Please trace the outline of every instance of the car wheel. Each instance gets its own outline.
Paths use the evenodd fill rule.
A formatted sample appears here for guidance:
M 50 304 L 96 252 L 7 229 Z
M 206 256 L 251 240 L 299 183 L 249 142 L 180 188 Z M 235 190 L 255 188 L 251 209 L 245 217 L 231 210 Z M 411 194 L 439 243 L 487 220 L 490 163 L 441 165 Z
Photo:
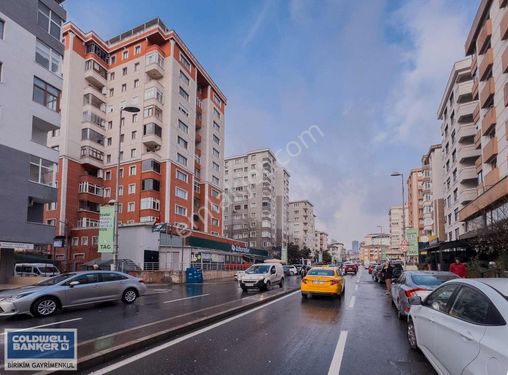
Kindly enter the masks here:
M 282 288 L 283 288 L 284 284 L 284 278 L 281 278 L 281 280 L 279 284 L 279 287 Z
M 244 292 L 248 292 L 248 289 L 244 287 L 241 287 L 242 291 Z
M 269 281 L 268 280 L 265 286 L 265 290 L 269 291 L 270 290 L 272 289 L 271 282 Z
M 301 297 L 303 301 L 304 300 L 308 299 L 308 295 L 309 294 L 301 293 Z
M 417 347 L 417 342 L 416 333 L 413 321 L 411 319 L 408 321 L 407 334 L 408 340 L 410 348 L 414 350 L 417 350 L 418 346 Z
M 53 315 L 57 310 L 59 306 L 58 300 L 53 297 L 43 297 L 33 302 L 31 309 L 31 313 L 36 316 L 41 317 L 47 317 Z
M 136 290 L 132 288 L 129 288 L 124 291 L 122 295 L 122 301 L 127 304 L 131 304 L 132 303 L 137 299 L 138 295 Z

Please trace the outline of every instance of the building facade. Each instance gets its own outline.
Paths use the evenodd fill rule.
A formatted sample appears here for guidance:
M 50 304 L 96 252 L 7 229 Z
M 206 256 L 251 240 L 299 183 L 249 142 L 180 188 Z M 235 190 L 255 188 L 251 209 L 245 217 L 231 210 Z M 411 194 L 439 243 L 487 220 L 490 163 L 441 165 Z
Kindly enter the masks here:
M 479 154 L 475 163 L 475 171 L 478 178 L 478 186 L 477 193 L 470 202 L 463 207 L 459 214 L 459 220 L 465 222 L 465 232 L 473 232 L 498 220 L 506 219 L 508 190 L 508 131 L 507 127 L 508 113 L 508 94 L 506 89 L 508 66 L 508 12 L 507 1 L 482 0 L 479 7 L 466 41 L 466 55 L 471 57 L 472 61 L 470 71 L 473 77 L 473 97 L 480 100 L 475 105 L 473 120 L 476 125 L 476 130 L 474 138 L 474 146 Z
M 335 262 L 342 262 L 346 260 L 347 258 L 347 254 L 346 249 L 343 243 L 334 241 L 328 245 L 328 250 L 329 252 L 332 257 L 332 261 Z
M 400 249 L 401 243 L 404 237 L 403 234 L 403 219 L 406 221 L 406 227 L 407 225 L 408 211 L 407 206 L 405 207 L 404 218 L 403 218 L 403 214 L 402 205 L 398 205 L 390 207 L 389 212 L 389 222 L 390 242 L 390 246 L 388 254 L 391 256 L 400 256 L 403 254 Z
M 63 38 L 65 46 L 63 70 L 64 80 L 62 103 L 62 127 L 49 138 L 49 144 L 60 151 L 58 174 L 58 205 L 46 209 L 45 218 L 59 223 L 57 233 L 69 239 L 67 247 L 57 252 L 57 257 L 71 268 L 98 256 L 97 247 L 99 208 L 111 200 L 119 202 L 119 222 L 121 226 L 159 221 L 219 236 L 222 232 L 222 212 L 221 203 L 223 174 L 224 124 L 226 98 L 175 31 L 169 29 L 157 18 L 109 40 L 104 40 L 93 32 L 85 33 L 70 22 L 63 27 Z M 120 110 L 129 106 L 136 107 L 140 112 L 134 113 Z M 118 173 L 119 191 L 116 197 L 116 181 Z
M 423 214 L 423 172 L 421 168 L 415 168 L 417 169 L 412 169 L 407 180 L 408 196 L 408 221 L 406 224 L 407 228 L 413 228 L 417 229 L 419 237 L 424 235 Z
M 359 252 L 359 241 L 355 240 L 353 240 L 352 243 L 352 249 L 353 253 L 354 253 L 358 254 Z
M 307 200 L 303 200 L 299 201 L 295 201 L 289 202 L 288 216 L 289 226 L 289 243 L 297 244 L 301 248 L 306 247 L 312 250 L 315 248 L 315 223 L 314 206 Z
M 361 242 L 360 245 L 360 253 L 359 257 L 361 262 L 367 264 L 371 262 L 380 262 L 388 258 L 388 252 L 390 248 L 390 235 L 386 233 L 373 233 L 371 234 L 367 234 Z
M 287 205 L 289 201 L 289 175 L 286 170 L 279 166 L 275 156 L 271 150 L 263 149 L 232 157 L 226 158 L 224 166 L 225 172 L 225 178 L 224 233 L 227 237 L 244 241 L 252 247 L 267 249 L 273 249 L 287 244 L 288 218 Z
M 478 179 L 475 165 L 481 153 L 475 144 L 475 112 L 478 105 L 476 98 L 474 83 L 471 77 L 471 67 L 472 61 L 469 57 L 454 64 L 438 111 L 438 117 L 442 122 L 441 128 L 443 157 L 444 206 L 446 241 L 455 241 L 465 232 L 465 225 L 459 217 L 459 212 L 463 207 L 476 198 L 477 193 Z
M 315 232 L 315 236 L 314 251 L 321 252 L 321 253 L 327 250 L 328 250 L 328 234 L 325 232 L 316 230 Z
M 0 214 L 0 264 L 13 256 L 14 249 L 30 250 L 44 247 L 53 242 L 55 221 L 49 221 L 44 219 L 44 206 L 57 200 L 56 182 L 58 151 L 47 146 L 47 133 L 59 130 L 61 125 L 62 59 L 64 47 L 61 41 L 61 29 L 66 17 L 66 12 L 60 5 L 61 1 L 49 0 L 0 1 L 0 126 L 3 130 L 0 134 L 0 173 L 3 177 L 0 198 L 3 204 Z M 0 283 L 5 282 L 0 269 Z M 13 267 L 7 266 L 12 274 Z

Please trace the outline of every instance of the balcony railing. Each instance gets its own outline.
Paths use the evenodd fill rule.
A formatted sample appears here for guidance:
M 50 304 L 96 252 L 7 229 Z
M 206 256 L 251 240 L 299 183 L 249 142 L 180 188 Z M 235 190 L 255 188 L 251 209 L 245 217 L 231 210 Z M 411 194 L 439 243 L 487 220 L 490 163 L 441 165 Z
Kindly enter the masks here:
M 81 158 L 91 158 L 101 162 L 103 162 L 104 156 L 104 152 L 101 151 L 90 146 L 82 146 L 81 149 Z
M 159 79 L 163 77 L 164 73 L 164 58 L 157 52 L 152 52 L 147 54 L 145 60 L 145 72 L 153 79 Z
M 496 124 L 496 108 L 494 107 L 490 107 L 485 114 L 485 115 L 482 120 L 482 129 L 481 133 L 482 135 L 486 135 Z
M 498 152 L 498 143 L 496 138 L 492 137 L 483 149 L 482 158 L 485 163 L 487 163 L 497 156 Z
M 481 54 L 483 54 L 487 46 L 490 41 L 492 34 L 492 23 L 491 19 L 487 19 L 485 22 L 478 35 L 477 42 L 477 51 Z
M 491 171 L 486 174 L 484 180 L 484 184 L 487 189 L 491 187 L 496 184 L 499 180 L 499 170 L 496 166 L 495 168 L 492 168 Z
M 493 77 L 486 81 L 484 86 L 480 93 L 480 104 L 482 108 L 484 108 L 488 107 L 495 92 L 495 83 Z
M 493 53 L 492 48 L 489 48 L 485 54 L 483 56 L 480 64 L 479 71 L 480 80 L 483 81 L 488 77 L 492 70 L 493 60 Z

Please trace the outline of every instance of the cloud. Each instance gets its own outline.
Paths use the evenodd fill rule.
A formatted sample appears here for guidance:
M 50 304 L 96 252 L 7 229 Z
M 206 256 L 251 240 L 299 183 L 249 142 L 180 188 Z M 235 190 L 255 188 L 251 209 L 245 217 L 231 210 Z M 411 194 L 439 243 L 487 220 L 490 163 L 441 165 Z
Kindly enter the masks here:
M 266 17 L 268 11 L 270 7 L 271 2 L 269 0 L 265 0 L 255 19 L 255 20 L 246 36 L 243 40 L 242 43 L 242 47 L 245 48 L 255 37 L 260 27 L 264 21 Z

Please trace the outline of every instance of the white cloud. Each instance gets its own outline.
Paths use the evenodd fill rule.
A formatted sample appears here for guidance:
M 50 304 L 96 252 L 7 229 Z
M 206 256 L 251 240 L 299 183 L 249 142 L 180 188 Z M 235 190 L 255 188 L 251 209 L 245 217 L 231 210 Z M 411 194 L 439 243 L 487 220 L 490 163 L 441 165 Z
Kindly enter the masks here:
M 260 27 L 265 19 L 267 15 L 268 10 L 271 4 L 269 0 L 265 0 L 255 19 L 255 20 L 250 29 L 248 33 L 242 42 L 242 47 L 246 47 L 255 37 Z

